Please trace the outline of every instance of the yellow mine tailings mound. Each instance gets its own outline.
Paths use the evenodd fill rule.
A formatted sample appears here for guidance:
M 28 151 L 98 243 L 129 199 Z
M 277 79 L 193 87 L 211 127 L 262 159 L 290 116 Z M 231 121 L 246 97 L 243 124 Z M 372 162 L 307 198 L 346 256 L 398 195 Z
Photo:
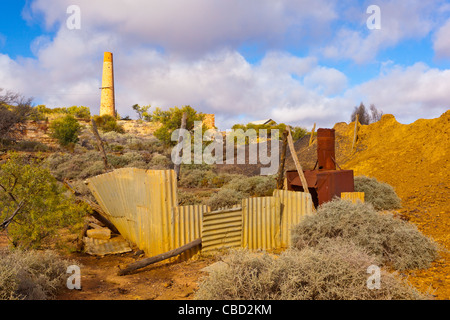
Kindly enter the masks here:
M 384 115 L 381 120 L 370 125 L 359 126 L 357 142 L 353 151 L 351 150 L 354 134 L 354 124 L 339 123 L 335 125 L 338 163 L 342 169 L 352 169 L 356 175 L 365 175 L 374 177 L 393 186 L 401 199 L 403 208 L 399 211 L 399 215 L 405 219 L 417 225 L 421 232 L 437 241 L 447 252 L 442 252 L 442 258 L 433 263 L 432 267 L 426 270 L 408 272 L 410 282 L 423 291 L 430 289 L 437 299 L 450 299 L 450 182 L 449 178 L 450 146 L 450 109 L 438 118 L 434 119 L 420 119 L 411 124 L 399 124 L 393 115 Z

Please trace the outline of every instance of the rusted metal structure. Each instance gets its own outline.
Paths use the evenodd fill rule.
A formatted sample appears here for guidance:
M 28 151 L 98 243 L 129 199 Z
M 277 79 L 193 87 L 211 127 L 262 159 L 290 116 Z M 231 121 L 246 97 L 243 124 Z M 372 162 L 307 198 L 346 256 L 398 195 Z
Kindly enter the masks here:
M 201 250 L 205 252 L 238 247 L 253 249 L 277 249 L 289 247 L 291 243 L 291 230 L 305 216 L 314 212 L 310 193 L 276 190 L 272 196 L 247 198 L 231 208 L 225 208 L 214 211 L 204 205 L 178 206 L 176 177 L 174 170 L 148 170 L 133 168 L 121 168 L 108 173 L 87 179 L 89 188 L 108 219 L 113 223 L 123 238 L 145 252 L 147 256 L 152 257 L 163 254 L 184 246 L 200 238 L 202 244 L 184 252 L 176 259 L 185 260 L 190 258 Z M 93 244 L 98 252 L 98 246 L 105 244 L 97 242 Z M 102 255 L 108 249 L 99 248 Z
M 342 192 L 354 192 L 354 177 L 353 170 L 337 170 L 338 166 L 336 162 L 335 149 L 335 129 L 324 129 L 322 128 L 317 130 L 317 161 L 314 170 L 303 170 L 308 187 L 309 192 L 311 193 L 313 202 L 316 207 L 333 199 L 335 196 L 340 197 Z M 297 171 L 293 170 L 286 172 L 287 186 L 288 190 L 295 191 L 304 191 L 301 180 Z

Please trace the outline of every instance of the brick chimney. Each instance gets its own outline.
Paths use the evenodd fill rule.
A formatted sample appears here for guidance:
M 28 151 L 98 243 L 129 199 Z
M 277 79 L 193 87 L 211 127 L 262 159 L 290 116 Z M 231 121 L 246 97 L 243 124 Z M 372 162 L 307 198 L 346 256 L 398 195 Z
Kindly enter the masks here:
M 104 53 L 103 71 L 102 78 L 101 99 L 100 112 L 100 116 L 105 115 L 110 115 L 116 117 L 115 101 L 114 90 L 114 81 L 113 58 L 113 54 L 109 52 Z

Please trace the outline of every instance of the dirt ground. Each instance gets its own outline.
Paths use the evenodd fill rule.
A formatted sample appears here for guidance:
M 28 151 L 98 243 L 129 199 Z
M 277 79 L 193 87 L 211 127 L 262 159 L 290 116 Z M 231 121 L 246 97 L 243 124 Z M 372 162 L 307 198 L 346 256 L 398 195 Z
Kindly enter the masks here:
M 202 269 L 215 261 L 212 259 L 201 258 L 194 260 L 178 263 L 169 263 L 161 262 L 145 268 L 136 273 L 123 276 L 118 276 L 119 264 L 122 268 L 127 264 L 137 260 L 133 252 L 125 254 L 105 256 L 101 258 L 90 256 L 83 254 L 72 255 L 71 258 L 77 260 L 81 265 L 81 290 L 70 290 L 66 288 L 57 296 L 56 300 L 185 300 L 192 299 L 194 291 L 196 290 L 199 277 L 206 274 Z
M 212 255 L 206 256 L 198 255 L 190 260 L 182 262 L 159 262 L 125 276 L 118 276 L 117 272 L 131 263 L 143 258 L 136 255 L 136 251 L 121 254 L 109 255 L 101 257 L 80 253 L 67 253 L 67 251 L 56 250 L 62 256 L 80 267 L 81 275 L 81 290 L 63 288 L 55 298 L 57 300 L 188 300 L 193 298 L 193 293 L 197 288 L 199 279 L 207 273 L 202 269 L 217 261 L 216 257 Z M 4 231 L 0 233 L 0 248 L 4 248 L 10 245 Z

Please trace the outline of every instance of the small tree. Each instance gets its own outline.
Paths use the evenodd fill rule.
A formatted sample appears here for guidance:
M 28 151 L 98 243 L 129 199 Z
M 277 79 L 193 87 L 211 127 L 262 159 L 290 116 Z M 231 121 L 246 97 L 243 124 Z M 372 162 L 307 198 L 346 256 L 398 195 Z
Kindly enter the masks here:
M 180 128 L 182 116 L 185 111 L 187 113 L 186 130 L 192 131 L 194 128 L 194 121 L 204 121 L 204 115 L 198 112 L 189 106 L 185 106 L 182 108 L 175 107 L 165 111 L 161 110 L 160 108 L 156 108 L 152 116 L 154 121 L 162 123 L 162 125 L 154 134 L 158 139 L 168 145 L 175 145 L 177 141 L 171 141 L 172 132 L 175 130 Z M 206 131 L 206 127 L 203 123 L 202 131 Z
M 76 229 L 82 225 L 82 221 L 86 208 L 76 204 L 73 200 L 65 195 L 63 187 L 59 185 L 54 177 L 37 160 L 29 160 L 16 154 L 11 154 L 10 159 L 0 166 L 0 230 L 5 229 L 15 246 L 24 248 L 39 247 L 43 239 L 55 234 L 59 227 L 68 227 Z
M 358 116 L 358 120 L 360 124 L 364 125 L 368 125 L 370 122 L 370 116 L 367 111 L 366 108 L 362 102 L 361 103 L 359 106 L 360 107 L 355 107 L 353 112 L 351 116 L 351 122 L 354 122 L 356 119 L 357 114 Z
M 50 134 L 53 138 L 57 139 L 61 146 L 68 146 L 71 144 L 75 144 L 78 140 L 78 136 L 80 132 L 81 127 L 77 120 L 71 115 L 67 115 L 62 118 L 55 119 L 50 125 L 50 129 L 51 133 Z
M 377 109 L 374 104 L 370 104 L 370 113 L 366 108 L 362 101 L 359 107 L 355 107 L 353 112 L 351 116 L 351 122 L 355 122 L 357 114 L 358 116 L 358 120 L 360 124 L 365 125 L 376 122 L 380 120 L 383 113 L 382 111 Z
M 371 122 L 372 123 L 376 122 L 380 120 L 383 114 L 383 111 L 377 109 L 374 104 L 371 104 L 370 106 L 371 116 L 370 114 Z
M 136 104 L 132 106 L 132 108 L 138 115 L 139 120 L 151 121 L 152 119 L 151 113 L 150 115 L 148 112 L 148 111 L 151 107 L 150 105 L 144 106 L 140 106 L 137 104 Z
M 22 124 L 26 120 L 35 113 L 34 109 L 31 105 L 32 99 L 25 99 L 22 95 L 8 91 L 7 91 L 0 95 L 0 139 L 12 139 L 15 130 L 16 130 L 18 125 Z M 0 94 L 4 90 L 0 88 Z

